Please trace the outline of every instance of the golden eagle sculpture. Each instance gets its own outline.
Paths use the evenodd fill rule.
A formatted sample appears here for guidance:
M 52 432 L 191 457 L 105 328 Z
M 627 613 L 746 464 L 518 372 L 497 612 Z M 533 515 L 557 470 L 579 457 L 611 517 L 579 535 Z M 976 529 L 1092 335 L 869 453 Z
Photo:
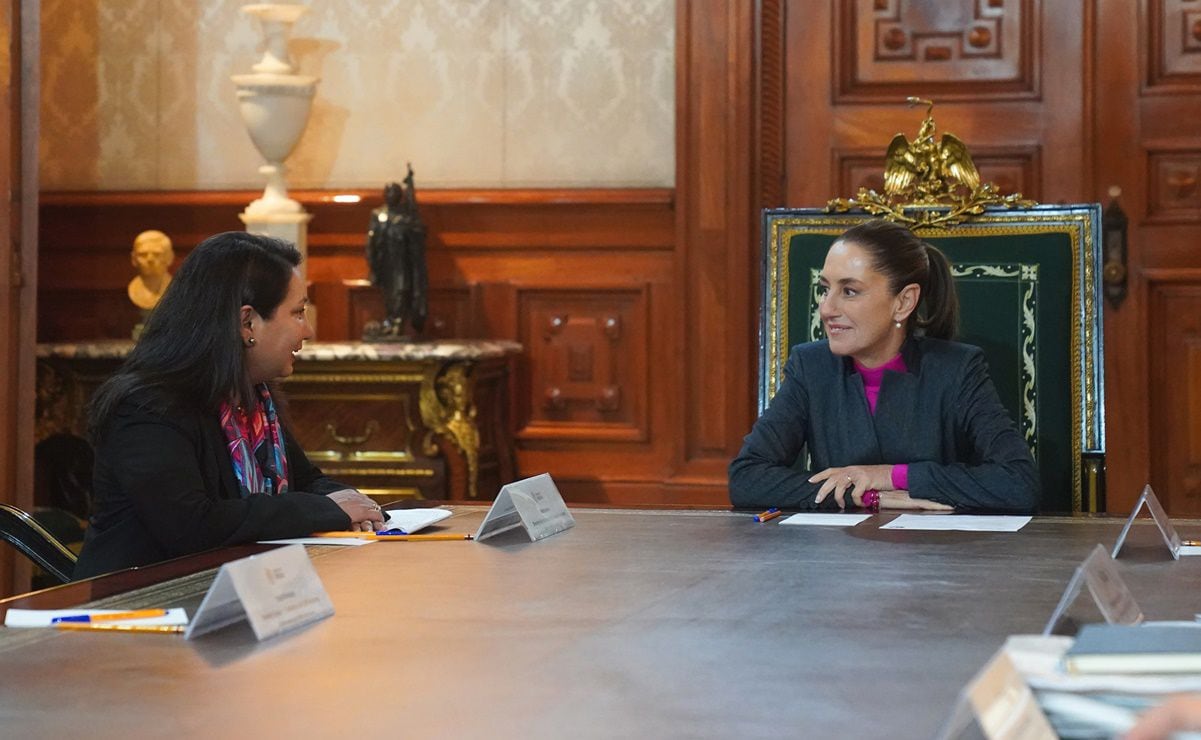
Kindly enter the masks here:
M 1022 198 L 1020 193 L 1002 196 L 991 182 L 983 184 L 966 145 L 955 135 L 946 132 L 936 141 L 932 101 L 909 96 L 908 105 L 926 104 L 928 110 L 916 136 L 911 142 L 903 133 L 896 134 L 889 145 L 885 160 L 883 195 L 862 187 L 855 198 L 831 200 L 827 206 L 827 211 L 844 212 L 855 208 L 912 226 L 951 226 L 981 213 L 986 206 L 1029 207 L 1035 203 Z

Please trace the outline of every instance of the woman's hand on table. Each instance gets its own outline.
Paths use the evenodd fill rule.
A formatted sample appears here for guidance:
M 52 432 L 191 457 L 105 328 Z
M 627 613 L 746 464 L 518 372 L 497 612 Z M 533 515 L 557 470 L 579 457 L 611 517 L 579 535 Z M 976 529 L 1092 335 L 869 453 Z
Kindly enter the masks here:
M 869 465 L 867 466 L 849 466 L 828 468 L 810 477 L 808 482 L 815 483 L 824 482 L 815 498 L 815 504 L 819 504 L 829 496 L 833 496 L 840 509 L 844 509 L 850 504 L 857 507 L 863 505 L 862 497 L 867 490 L 874 490 L 882 492 L 892 489 L 892 465 Z
M 328 494 L 328 497 L 336 503 L 351 519 L 350 531 L 370 532 L 378 530 L 382 527 L 385 517 L 380 506 L 367 496 L 354 489 L 347 488 Z

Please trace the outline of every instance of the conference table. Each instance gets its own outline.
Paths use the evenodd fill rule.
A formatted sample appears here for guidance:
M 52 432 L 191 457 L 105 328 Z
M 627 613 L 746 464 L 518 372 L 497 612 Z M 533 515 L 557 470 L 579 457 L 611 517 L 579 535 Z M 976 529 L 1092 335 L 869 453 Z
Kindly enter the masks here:
M 575 509 L 576 527 L 535 543 L 516 530 L 486 541 L 380 542 L 361 547 L 309 546 L 307 552 L 336 609 L 335 616 L 259 643 L 246 622 L 189 641 L 178 635 L 0 629 L 0 734 L 9 737 L 298 737 L 386 736 L 582 738 L 637 737 L 858 737 L 931 738 L 950 714 L 961 689 L 1012 633 L 1040 633 L 1076 567 L 1098 543 L 1111 546 L 1123 521 L 1096 517 L 1038 517 L 1017 533 L 884 530 L 895 513 L 881 513 L 852 528 L 781 526 L 778 519 L 759 525 L 748 513 L 686 510 Z M 192 615 L 221 561 L 267 547 L 248 545 L 4 600 L 0 608 L 138 608 L 183 606 Z M 1131 533 L 1117 566 L 1149 619 L 1191 619 L 1201 608 L 1201 557 L 1173 561 L 1152 525 L 1139 523 Z M 484 507 L 456 506 L 439 531 L 473 532 L 485 514 Z M 1076 621 L 1099 621 L 1086 591 L 1068 612 Z M 1201 532 L 1201 522 L 1179 522 L 1183 536 Z

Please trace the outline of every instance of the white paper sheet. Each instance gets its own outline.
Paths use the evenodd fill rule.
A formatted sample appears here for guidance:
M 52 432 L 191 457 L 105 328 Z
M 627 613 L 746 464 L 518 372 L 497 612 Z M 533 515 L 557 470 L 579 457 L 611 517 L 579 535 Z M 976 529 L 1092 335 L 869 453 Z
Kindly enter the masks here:
M 57 617 L 111 614 L 129 611 L 133 609 L 75 609 L 48 610 L 8 609 L 5 619 L 5 626 L 17 628 L 45 628 L 54 626 L 51 620 Z M 188 625 L 188 618 L 184 608 L 172 608 L 167 610 L 167 614 L 161 617 L 129 620 L 107 620 L 102 623 L 108 625 L 132 625 L 147 626 Z
M 820 526 L 828 526 L 847 527 L 854 526 L 870 518 L 871 514 L 820 513 L 798 513 L 779 521 L 783 525 Z
M 1032 520 L 1031 516 L 948 515 L 912 514 L 904 514 L 879 528 L 886 529 L 953 531 L 1003 532 L 1017 532 Z
M 354 546 L 361 546 L 375 543 L 377 541 L 368 539 L 348 537 L 304 537 L 298 538 L 258 541 L 261 544 L 273 544 L 288 545 L 292 544 L 311 545 Z
M 451 516 L 452 512 L 446 509 L 438 508 L 422 508 L 418 509 L 387 510 L 388 518 L 380 531 L 397 529 L 402 531 L 398 534 L 412 534 L 428 526 Z
M 420 508 L 401 510 L 387 510 L 388 518 L 380 531 L 401 530 L 396 534 L 411 534 L 451 516 L 452 512 L 448 509 L 436 508 Z M 280 544 L 284 545 L 295 544 L 308 545 L 361 546 L 375 542 L 368 539 L 345 537 L 302 537 L 260 541 L 263 544 Z
M 1144 694 L 1153 694 L 1201 691 L 1201 676 L 1186 674 L 1161 675 L 1157 674 L 1071 674 L 1063 671 L 1063 657 L 1074 641 L 1072 637 L 1058 636 L 1013 635 L 1009 637 L 1004 648 L 1033 689 L 1073 692 L 1110 692 Z

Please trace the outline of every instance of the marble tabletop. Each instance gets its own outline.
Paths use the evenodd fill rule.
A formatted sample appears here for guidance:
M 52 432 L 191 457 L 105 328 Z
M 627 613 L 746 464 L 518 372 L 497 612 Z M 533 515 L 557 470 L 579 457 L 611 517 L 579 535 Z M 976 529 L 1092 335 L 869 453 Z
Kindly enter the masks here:
M 375 343 L 361 342 L 308 342 L 297 356 L 301 360 L 322 361 L 341 360 L 364 361 L 394 361 L 439 359 L 450 360 L 480 360 L 520 353 L 523 345 L 514 341 L 495 339 L 449 339 L 441 340 Z M 128 355 L 134 345 L 132 340 L 95 340 L 75 343 L 46 343 L 37 345 L 37 357 L 41 359 L 55 358 L 72 359 L 121 359 Z

